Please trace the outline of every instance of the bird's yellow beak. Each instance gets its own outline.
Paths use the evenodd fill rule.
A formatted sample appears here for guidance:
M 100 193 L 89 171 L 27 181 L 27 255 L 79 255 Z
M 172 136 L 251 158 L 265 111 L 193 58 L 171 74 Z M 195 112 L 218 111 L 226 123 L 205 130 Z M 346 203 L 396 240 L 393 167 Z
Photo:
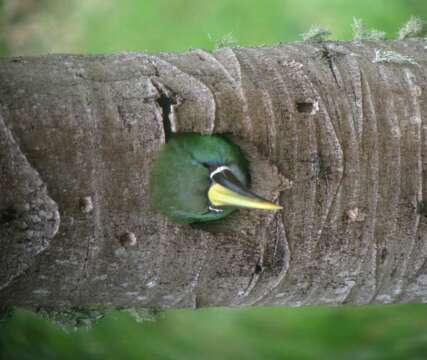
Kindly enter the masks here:
M 208 191 L 208 198 L 212 205 L 220 207 L 225 206 L 229 206 L 245 208 L 261 209 L 272 210 L 278 210 L 282 209 L 282 206 L 272 203 L 246 191 L 235 192 L 220 184 L 213 182 Z

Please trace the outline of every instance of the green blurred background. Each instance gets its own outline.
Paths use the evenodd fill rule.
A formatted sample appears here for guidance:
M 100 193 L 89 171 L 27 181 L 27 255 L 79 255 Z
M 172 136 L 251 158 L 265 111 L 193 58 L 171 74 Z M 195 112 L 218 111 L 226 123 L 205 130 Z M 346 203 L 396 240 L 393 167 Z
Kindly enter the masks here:
M 28 312 L 20 311 L 9 320 L 0 322 L 0 359 L 421 359 L 427 359 L 427 308 L 423 305 L 400 305 L 396 306 L 341 307 L 224 309 L 186 310 L 167 311 L 156 321 L 137 322 L 127 314 L 113 313 L 98 322 L 90 330 L 82 329 L 67 333 L 58 327 Z M 427 18 L 427 0 L 359 0 L 355 2 L 342 0 L 213 0 L 209 1 L 195 0 L 68 0 L 0 0 L 0 55 L 31 55 L 57 52 L 66 53 L 103 53 L 123 51 L 181 51 L 197 47 L 212 49 L 219 45 L 233 41 L 240 46 L 278 43 L 298 40 L 311 25 L 319 25 L 333 32 L 331 39 L 350 39 L 352 34 L 351 22 L 354 17 L 363 19 L 368 27 L 386 31 L 389 38 L 394 38 L 399 28 L 413 15 Z
M 239 45 L 257 45 L 299 40 L 301 33 L 306 32 L 311 25 L 319 25 L 332 31 L 332 39 L 351 39 L 351 25 L 353 17 L 361 18 L 371 27 L 386 31 L 389 37 L 394 37 L 399 28 L 412 15 L 427 16 L 427 0 L 360 0 L 356 1 L 332 0 L 167 0 L 0 0 L 2 14 L 1 49 L 2 54 L 32 54 L 58 52 L 99 53 L 123 51 L 181 51 L 196 47 L 212 49 L 218 41 L 230 34 Z

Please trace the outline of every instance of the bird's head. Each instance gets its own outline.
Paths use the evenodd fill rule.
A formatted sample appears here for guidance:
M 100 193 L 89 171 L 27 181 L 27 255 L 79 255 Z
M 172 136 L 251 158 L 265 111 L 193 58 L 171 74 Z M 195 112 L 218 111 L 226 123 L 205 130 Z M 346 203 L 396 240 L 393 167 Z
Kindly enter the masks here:
M 226 216 L 238 208 L 248 208 L 272 210 L 279 210 L 280 206 L 263 199 L 249 190 L 249 180 L 248 163 L 239 147 L 222 137 L 215 135 L 204 135 L 192 133 L 175 134 L 159 152 L 154 162 L 150 178 L 150 189 L 152 206 L 175 221 L 182 223 L 200 222 L 220 219 Z

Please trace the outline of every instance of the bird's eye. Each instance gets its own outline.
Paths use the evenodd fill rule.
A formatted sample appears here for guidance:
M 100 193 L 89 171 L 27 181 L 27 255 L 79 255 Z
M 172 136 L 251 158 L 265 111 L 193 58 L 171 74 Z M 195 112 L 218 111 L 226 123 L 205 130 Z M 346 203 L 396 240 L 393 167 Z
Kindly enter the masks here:
M 201 163 L 204 167 L 208 169 L 210 173 L 211 173 L 221 165 L 214 163 L 210 163 L 204 162 L 202 163 Z

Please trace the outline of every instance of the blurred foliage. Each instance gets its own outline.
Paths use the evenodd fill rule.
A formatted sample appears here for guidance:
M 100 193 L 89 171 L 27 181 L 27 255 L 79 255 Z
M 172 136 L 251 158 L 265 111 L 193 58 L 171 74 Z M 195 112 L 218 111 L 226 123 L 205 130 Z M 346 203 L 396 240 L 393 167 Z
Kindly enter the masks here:
M 353 16 L 366 22 L 367 26 L 386 32 L 389 38 L 396 38 L 399 28 L 413 15 L 420 16 L 427 15 L 427 0 L 359 0 L 355 2 L 339 0 L 272 0 L 265 1 L 253 0 L 217 0 L 213 1 L 191 0 L 70 0 L 66 1 L 50 0 L 0 0 L 3 4 L 2 9 L 3 36 L 4 40 L 0 50 L 4 55 L 7 49 L 10 54 L 20 55 L 53 52 L 79 52 L 90 53 L 128 51 L 180 51 L 197 47 L 211 49 L 230 35 L 241 46 L 267 44 L 298 40 L 313 25 L 332 31 L 331 39 L 351 39 Z
M 309 359 L 418 360 L 425 360 L 427 356 L 427 307 L 423 305 L 401 306 L 383 306 L 328 308 L 315 307 L 307 308 L 279 308 L 275 307 L 246 309 L 207 309 L 195 311 L 183 310 L 168 311 L 157 321 L 136 322 L 131 316 L 121 313 L 112 313 L 98 322 L 90 330 L 79 330 L 68 333 L 31 313 L 20 311 L 10 320 L 0 324 L 0 358 L 9 360 L 20 359 L 168 359 L 172 360 L 211 359 Z
M 427 359 L 427 307 L 420 305 L 376 306 L 354 308 L 300 308 L 208 309 L 195 311 L 179 310 L 166 312 L 158 321 L 138 323 L 129 315 L 117 312 L 102 318 L 89 330 L 80 330 L 69 333 L 29 312 L 19 310 L 10 320 L 0 322 L 0 359 L 7 359 L 196 359 L 388 359 Z M 413 15 L 423 17 L 427 16 L 427 0 L 359 0 L 355 2 L 339 0 L 273 0 L 266 1 L 246 0 L 120 0 L 0 0 L 0 55 L 30 55 L 51 52 L 71 52 L 90 53 L 126 51 L 180 51 L 196 47 L 211 49 L 236 43 L 242 46 L 268 44 L 300 40 L 302 34 L 314 26 L 332 31 L 331 39 L 351 39 L 353 18 L 362 19 L 367 26 L 386 32 L 388 38 L 396 38 L 400 27 Z

